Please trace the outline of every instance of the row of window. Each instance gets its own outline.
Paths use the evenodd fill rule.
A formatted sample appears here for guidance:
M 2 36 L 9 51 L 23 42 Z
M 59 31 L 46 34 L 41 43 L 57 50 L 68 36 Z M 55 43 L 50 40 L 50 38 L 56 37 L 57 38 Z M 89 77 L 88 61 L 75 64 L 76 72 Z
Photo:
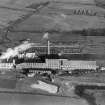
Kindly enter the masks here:
M 74 48 L 64 47 L 66 48 L 62 47 L 60 48 L 52 47 L 54 48 L 50 48 L 50 53 L 52 54 L 56 54 L 61 52 L 66 53 L 80 53 L 81 52 L 80 48 Z M 32 48 L 26 51 L 29 52 L 35 52 L 39 54 L 46 54 L 48 51 L 47 47 L 44 48 L 44 47 L 39 48 L 41 47 L 37 48 L 39 47 L 35 48 Z

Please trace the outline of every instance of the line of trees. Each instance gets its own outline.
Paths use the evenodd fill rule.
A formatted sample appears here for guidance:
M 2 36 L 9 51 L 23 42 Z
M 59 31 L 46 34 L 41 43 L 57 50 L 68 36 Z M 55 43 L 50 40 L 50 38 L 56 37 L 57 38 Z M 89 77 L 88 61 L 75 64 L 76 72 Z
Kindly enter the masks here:
M 71 31 L 71 34 L 80 34 L 84 36 L 105 36 L 105 29 L 85 29 L 81 30 L 77 30 Z

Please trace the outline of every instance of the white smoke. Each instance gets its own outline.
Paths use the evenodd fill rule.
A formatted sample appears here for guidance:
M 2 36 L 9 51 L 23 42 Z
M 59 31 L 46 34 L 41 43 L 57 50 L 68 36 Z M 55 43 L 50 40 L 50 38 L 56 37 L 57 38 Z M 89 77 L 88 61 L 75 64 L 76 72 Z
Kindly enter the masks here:
M 12 49 L 13 48 L 8 48 L 6 52 L 2 53 L 2 56 L 1 54 L 0 59 L 9 59 L 10 57 L 14 57 L 18 55 L 18 53 L 19 55 L 21 51 L 22 52 L 30 48 L 34 45 L 35 45 L 35 43 L 31 43 L 25 42 L 24 43 L 18 46 L 16 46 L 16 47 Z

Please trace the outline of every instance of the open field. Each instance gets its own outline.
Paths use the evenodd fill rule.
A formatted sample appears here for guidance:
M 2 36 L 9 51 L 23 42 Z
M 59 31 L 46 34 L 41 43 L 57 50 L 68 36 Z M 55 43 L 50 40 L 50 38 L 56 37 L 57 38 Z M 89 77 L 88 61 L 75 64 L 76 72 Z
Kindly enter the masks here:
M 81 99 L 70 98 L 64 97 L 47 96 L 39 95 L 24 94 L 14 94 L 4 93 L 0 93 L 0 104 L 3 105 L 88 105 L 86 101 Z
M 95 6 L 95 1 L 93 1 L 88 0 L 88 1 L 81 0 L 80 4 L 77 3 L 77 0 L 73 1 L 71 0 L 69 4 L 68 2 L 67 4 L 68 0 L 64 1 L 66 2 L 62 4 L 63 0 L 60 2 L 50 2 L 47 4 L 40 4 L 41 1 L 34 0 L 30 0 L 32 1 L 32 3 L 28 0 L 27 1 L 21 0 L 14 1 L 12 0 L 1 0 L 1 5 L 5 6 L 6 5 L 13 5 L 15 8 L 15 3 L 18 7 L 18 4 L 22 10 L 22 7 L 27 10 L 20 11 L 15 9 L 16 10 L 4 8 L 0 8 L 0 19 L 1 25 L 0 23 L 1 28 L 5 28 L 5 30 L 9 30 L 11 32 L 5 32 L 1 31 L 0 36 L 0 50 L 1 50 L 5 51 L 7 48 L 16 46 L 22 42 L 22 40 L 31 39 L 32 42 L 40 42 L 44 43 L 43 36 L 44 32 L 48 31 L 50 33 L 49 36 L 49 40 L 51 40 L 51 42 L 58 43 L 75 44 L 82 46 L 82 52 L 80 53 L 96 53 L 101 54 L 105 52 L 105 47 L 104 45 L 105 41 L 104 32 L 99 33 L 98 35 L 104 35 L 102 36 L 96 36 L 92 34 L 92 33 L 86 36 L 84 36 L 86 34 L 90 32 L 86 32 L 83 36 L 81 33 L 70 32 L 73 30 L 77 30 L 88 29 L 92 28 L 96 29 L 95 31 L 99 28 L 105 28 L 105 20 L 103 16 L 105 11 L 103 8 Z M 95 11 L 98 15 L 99 16 L 92 16 L 88 14 L 81 14 L 81 12 L 76 11 L 76 15 L 69 12 L 73 9 L 82 10 L 84 11 L 84 9 L 92 11 L 93 15 Z M 34 9 L 35 10 L 40 7 L 41 5 L 41 7 L 37 12 L 31 13 Z M 37 2 L 39 3 L 38 5 L 40 6 L 36 6 L 33 2 Z M 86 2 L 89 4 L 84 4 L 84 2 Z M 70 3 L 74 1 L 74 4 Z M 6 6 L 8 7 L 10 8 L 10 6 Z M 29 8 L 24 8 L 27 7 Z

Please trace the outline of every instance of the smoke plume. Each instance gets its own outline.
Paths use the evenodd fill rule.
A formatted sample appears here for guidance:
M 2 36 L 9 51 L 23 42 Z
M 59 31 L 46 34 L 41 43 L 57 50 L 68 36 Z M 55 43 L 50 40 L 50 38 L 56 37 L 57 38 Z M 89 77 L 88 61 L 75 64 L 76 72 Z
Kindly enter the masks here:
M 10 57 L 14 57 L 18 55 L 18 53 L 19 55 L 21 51 L 22 52 L 30 48 L 34 45 L 36 44 L 32 43 L 25 42 L 21 44 L 22 45 L 16 46 L 16 47 L 12 49 L 13 48 L 8 48 L 6 52 L 2 53 L 2 56 L 1 54 L 0 59 L 9 59 Z

